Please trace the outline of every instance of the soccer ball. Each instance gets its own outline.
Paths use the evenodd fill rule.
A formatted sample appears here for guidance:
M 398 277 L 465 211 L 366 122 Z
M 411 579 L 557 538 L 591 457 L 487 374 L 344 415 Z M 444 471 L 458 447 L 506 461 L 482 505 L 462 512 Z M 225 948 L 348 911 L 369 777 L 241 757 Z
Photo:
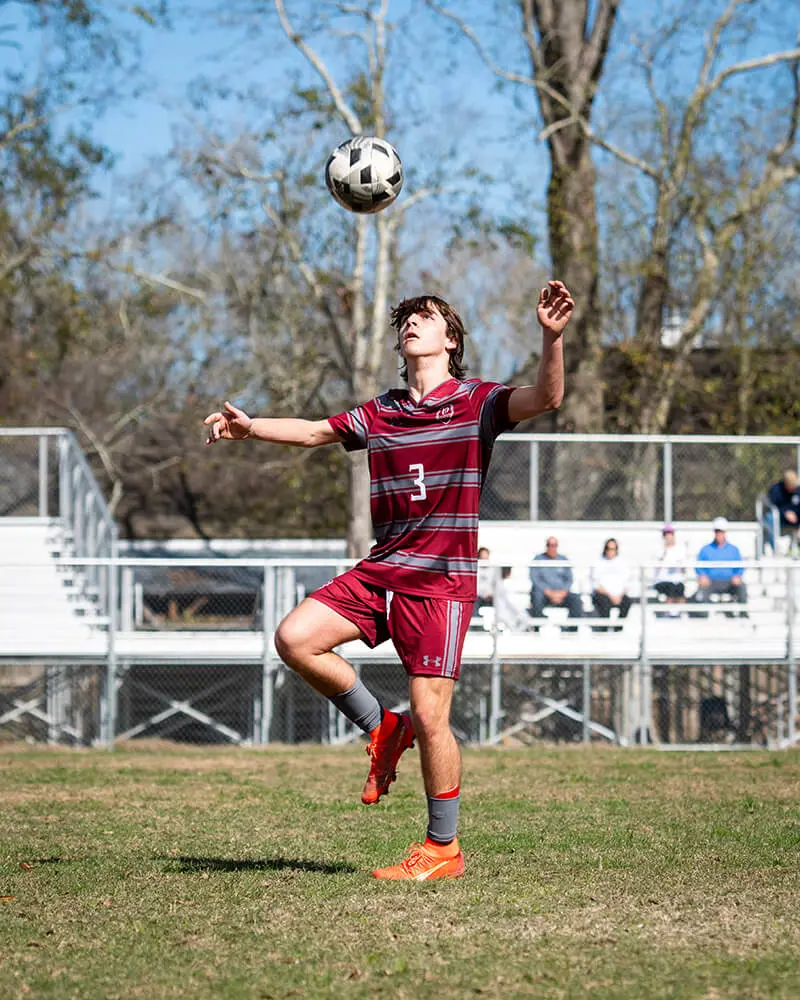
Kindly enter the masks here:
M 396 149 L 385 139 L 367 136 L 355 136 L 339 145 L 330 155 L 325 168 L 325 178 L 327 186 L 334 199 L 345 208 L 359 214 L 377 212 L 387 207 L 396 199 L 403 185 L 404 175 L 402 163 Z

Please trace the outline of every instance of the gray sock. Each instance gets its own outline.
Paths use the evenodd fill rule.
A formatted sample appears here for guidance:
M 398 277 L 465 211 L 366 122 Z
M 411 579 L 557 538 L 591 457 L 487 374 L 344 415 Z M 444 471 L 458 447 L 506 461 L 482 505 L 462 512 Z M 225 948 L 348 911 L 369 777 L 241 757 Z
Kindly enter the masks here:
M 455 839 L 457 832 L 460 794 L 444 798 L 427 796 L 429 819 L 427 834 L 428 839 L 439 844 L 447 844 Z
M 365 686 L 359 678 L 353 687 L 340 694 L 332 696 L 329 699 L 339 711 L 343 713 L 348 719 L 368 734 L 380 724 L 383 712 L 381 705 L 375 697 Z

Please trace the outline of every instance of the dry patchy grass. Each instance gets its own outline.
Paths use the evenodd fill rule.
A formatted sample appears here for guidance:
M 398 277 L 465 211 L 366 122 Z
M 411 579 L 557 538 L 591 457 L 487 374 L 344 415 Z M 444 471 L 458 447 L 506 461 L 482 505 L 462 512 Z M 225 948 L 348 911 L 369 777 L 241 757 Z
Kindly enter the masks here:
M 469 869 L 464 880 L 429 885 L 376 883 L 370 869 L 396 857 L 425 831 L 423 800 L 415 753 L 404 757 L 400 777 L 386 803 L 366 810 L 358 800 L 367 760 L 356 748 L 276 747 L 265 750 L 177 747 L 161 743 L 128 745 L 112 753 L 5 746 L 0 749 L 0 896 L 0 926 L 8 974 L 3 988 L 8 997 L 226 997 L 392 997 L 533 996 L 547 998 L 794 998 L 800 994 L 798 896 L 800 753 L 659 755 L 656 751 L 569 748 L 475 751 L 466 753 L 462 831 Z

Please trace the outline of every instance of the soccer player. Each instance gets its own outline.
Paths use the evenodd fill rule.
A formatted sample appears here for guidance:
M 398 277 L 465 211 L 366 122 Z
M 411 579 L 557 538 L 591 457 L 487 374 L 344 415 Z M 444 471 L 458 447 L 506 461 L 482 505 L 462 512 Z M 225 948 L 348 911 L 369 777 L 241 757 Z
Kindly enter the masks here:
M 369 736 L 370 770 L 361 796 L 364 804 L 374 804 L 390 790 L 401 754 L 417 740 L 428 807 L 428 832 L 423 844 L 412 844 L 402 863 L 372 872 L 376 878 L 425 880 L 461 876 L 465 862 L 457 838 L 461 775 L 461 755 L 449 723 L 452 697 L 476 591 L 479 501 L 495 438 L 519 422 L 560 406 L 564 385 L 562 334 L 575 304 L 561 281 L 550 281 L 538 296 L 537 315 L 544 334 L 536 385 L 515 388 L 465 377 L 463 361 L 465 329 L 457 311 L 433 294 L 403 300 L 391 313 L 391 324 L 397 334 L 406 389 L 393 389 L 351 410 L 326 419 L 253 418 L 229 403 L 206 418 L 209 445 L 223 439 L 254 439 L 310 447 L 340 442 L 348 450 L 367 449 L 370 469 L 372 521 L 376 542 L 366 559 L 313 593 L 287 615 L 276 630 L 275 645 L 282 659 Z M 359 638 L 372 647 L 390 638 L 409 677 L 410 716 L 385 710 L 334 648 Z

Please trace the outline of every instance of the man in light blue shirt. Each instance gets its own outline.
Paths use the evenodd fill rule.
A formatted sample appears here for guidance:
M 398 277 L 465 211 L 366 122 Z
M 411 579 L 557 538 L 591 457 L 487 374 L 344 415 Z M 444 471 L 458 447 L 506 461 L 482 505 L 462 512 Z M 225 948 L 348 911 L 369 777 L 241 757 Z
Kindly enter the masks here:
M 728 521 L 723 517 L 718 517 L 713 520 L 714 539 L 700 550 L 696 561 L 704 565 L 697 567 L 698 589 L 693 600 L 700 603 L 707 602 L 712 594 L 729 594 L 736 603 L 747 603 L 747 590 L 743 580 L 743 566 L 734 564 L 742 562 L 742 556 L 738 547 L 727 540 Z M 735 565 L 730 566 L 720 566 L 716 563 L 730 563 Z
M 570 566 L 561 564 L 567 562 L 567 557 L 558 553 L 558 540 L 552 536 L 546 539 L 544 552 L 537 554 L 534 558 L 529 570 L 531 586 L 531 616 L 541 617 L 546 606 L 566 606 L 570 618 L 582 617 L 581 599 L 579 594 L 571 591 L 573 580 L 573 572 Z

